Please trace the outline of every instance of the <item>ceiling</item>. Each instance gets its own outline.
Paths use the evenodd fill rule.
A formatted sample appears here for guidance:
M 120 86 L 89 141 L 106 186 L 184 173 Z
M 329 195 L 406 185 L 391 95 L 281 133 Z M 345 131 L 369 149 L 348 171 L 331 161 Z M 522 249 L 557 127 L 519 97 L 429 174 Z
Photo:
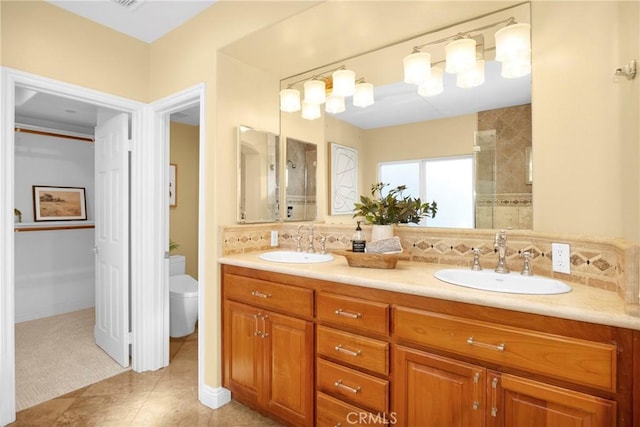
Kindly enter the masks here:
M 320 3 L 278 24 L 267 27 L 224 48 L 223 52 L 251 64 L 257 64 L 266 71 L 285 77 L 345 58 L 353 57 L 363 50 L 376 49 L 384 45 L 382 41 L 407 39 L 407 34 L 421 34 L 431 28 L 440 28 L 516 3 L 511 1 L 495 2 L 450 2 L 436 1 L 414 2 L 376 2 L 376 8 L 365 2 L 339 2 L 329 1 Z M 416 95 L 415 87 L 400 82 L 375 85 L 375 105 L 365 109 L 349 106 L 338 117 L 364 129 L 453 116 L 530 102 L 531 76 L 517 79 L 504 79 L 499 76 L 499 66 L 488 61 L 486 71 L 486 84 L 472 90 L 456 89 L 453 76 L 445 74 L 445 95 L 426 98 Z M 213 4 L 215 0 L 45 0 L 52 4 L 145 42 L 153 42 Z M 23 90 L 16 93 L 16 122 L 44 127 L 56 123 L 59 130 L 92 135 L 96 122 L 96 107 L 76 100 L 57 97 L 49 94 Z M 319 14 L 338 21 L 354 16 L 361 16 L 358 25 L 346 25 L 340 36 L 325 26 L 314 24 Z M 172 114 L 171 120 L 197 126 L 199 119 L 199 106 L 191 109 Z M 388 25 L 385 31 L 379 31 L 380 23 L 388 22 L 388 16 L 395 16 L 402 25 Z M 327 42 L 309 49 L 309 38 Z M 351 38 L 357 38 L 359 43 L 344 43 Z M 117 3 L 133 3 L 129 9 Z M 280 52 L 299 52 L 295 56 Z M 496 101 L 496 94 L 500 94 L 501 101 Z M 266 53 L 272 60 L 265 60 Z
M 47 2 L 71 12 L 147 43 L 151 43 L 181 25 L 213 4 L 217 0 L 96 0 L 45 0 Z

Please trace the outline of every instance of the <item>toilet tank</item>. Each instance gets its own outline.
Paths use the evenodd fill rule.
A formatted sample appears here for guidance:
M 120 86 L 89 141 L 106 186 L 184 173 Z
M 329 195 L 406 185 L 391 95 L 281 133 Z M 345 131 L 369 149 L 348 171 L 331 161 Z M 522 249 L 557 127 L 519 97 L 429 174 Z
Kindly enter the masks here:
M 170 276 L 180 275 L 185 274 L 186 262 L 185 256 L 181 255 L 170 255 Z

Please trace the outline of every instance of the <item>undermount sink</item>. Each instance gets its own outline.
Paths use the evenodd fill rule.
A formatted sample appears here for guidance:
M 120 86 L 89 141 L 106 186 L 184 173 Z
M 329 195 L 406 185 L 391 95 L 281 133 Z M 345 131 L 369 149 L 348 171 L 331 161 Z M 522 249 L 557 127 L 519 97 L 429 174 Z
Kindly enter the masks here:
M 546 295 L 566 293 L 571 291 L 571 287 L 562 282 L 557 280 L 539 276 L 530 276 L 522 275 L 518 272 L 504 273 L 497 273 L 492 270 L 486 270 L 476 271 L 469 269 L 445 269 L 437 271 L 434 275 L 437 279 L 441 280 L 450 284 L 482 290 L 505 293 Z
M 300 264 L 307 263 L 320 263 L 332 261 L 335 258 L 330 254 L 313 253 L 290 251 L 271 251 L 259 255 L 259 258 L 266 261 L 284 263 L 296 263 Z

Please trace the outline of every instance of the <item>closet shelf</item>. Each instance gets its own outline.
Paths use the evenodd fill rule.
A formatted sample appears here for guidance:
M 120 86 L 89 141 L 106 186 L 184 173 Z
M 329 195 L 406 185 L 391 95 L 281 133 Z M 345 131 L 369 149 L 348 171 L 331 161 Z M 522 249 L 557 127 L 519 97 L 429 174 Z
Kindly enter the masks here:
M 16 223 L 14 226 L 14 232 L 41 231 L 76 229 L 84 229 L 95 228 L 95 223 L 92 221 L 57 221 L 55 222 L 44 222 Z

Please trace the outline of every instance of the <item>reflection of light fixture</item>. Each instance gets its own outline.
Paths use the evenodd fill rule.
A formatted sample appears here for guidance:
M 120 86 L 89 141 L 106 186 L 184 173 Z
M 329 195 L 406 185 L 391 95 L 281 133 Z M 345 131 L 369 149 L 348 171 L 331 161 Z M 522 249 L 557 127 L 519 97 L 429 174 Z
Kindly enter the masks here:
M 310 120 L 314 120 L 321 117 L 320 104 L 316 103 L 309 103 L 303 100 L 302 105 L 302 110 L 301 114 L 304 119 Z
M 346 108 L 345 105 L 345 101 L 343 96 L 340 96 L 333 94 L 326 98 L 325 111 L 329 113 L 335 114 L 339 113 L 344 112 Z
M 470 68 L 461 71 L 457 73 L 456 80 L 456 86 L 463 88 L 471 88 L 479 86 L 484 83 L 485 79 L 485 61 L 482 59 L 474 62 L 474 65 Z
M 428 80 L 418 86 L 418 94 L 422 96 L 433 96 L 442 93 L 444 88 L 443 83 L 443 76 L 444 70 L 439 67 L 435 66 L 431 68 L 431 74 Z
M 373 85 L 366 82 L 361 78 L 356 81 L 354 72 L 346 69 L 344 65 L 327 71 L 320 75 L 316 75 L 288 84 L 286 88 L 280 91 L 280 110 L 284 112 L 296 112 L 302 110 L 302 117 L 309 120 L 313 120 L 321 117 L 320 105 L 326 102 L 325 111 L 332 114 L 340 113 L 345 111 L 345 97 L 353 96 L 353 105 L 360 107 L 366 107 L 374 103 Z M 299 90 L 292 87 L 304 82 L 304 99 L 300 101 L 301 95 Z M 332 73 L 330 77 L 328 73 Z
M 353 96 L 353 105 L 359 107 L 364 108 L 369 106 L 374 103 L 374 88 L 373 84 L 365 82 L 364 79 L 360 79 L 355 87 L 355 92 Z
M 404 74 L 404 82 L 418 85 L 418 93 L 423 96 L 432 96 L 442 91 L 441 84 L 441 73 L 433 66 L 441 62 L 431 63 L 431 59 L 429 54 L 420 50 L 428 46 L 447 42 L 445 53 L 445 72 L 456 74 L 456 86 L 463 88 L 470 88 L 478 86 L 484 83 L 484 39 L 481 33 L 472 37 L 473 32 L 480 32 L 499 25 L 507 24 L 495 33 L 496 45 L 495 59 L 502 63 L 501 75 L 506 78 L 517 78 L 531 73 L 531 58 L 530 25 L 526 23 L 518 23 L 512 17 L 495 23 L 413 47 L 412 53 L 403 58 Z

